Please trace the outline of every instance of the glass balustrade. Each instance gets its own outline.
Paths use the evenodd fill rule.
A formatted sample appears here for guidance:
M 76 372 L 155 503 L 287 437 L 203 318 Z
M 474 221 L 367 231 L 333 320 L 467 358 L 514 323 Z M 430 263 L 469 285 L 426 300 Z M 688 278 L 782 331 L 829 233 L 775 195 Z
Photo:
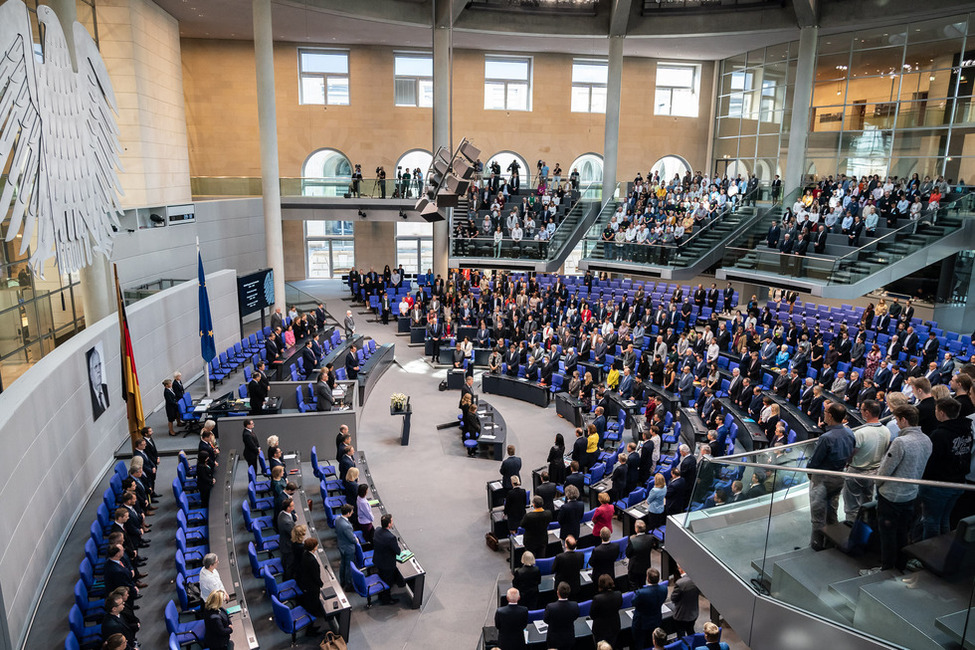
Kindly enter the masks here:
M 963 518 L 944 531 L 931 525 L 924 540 L 924 528 L 913 508 L 904 509 L 903 518 L 911 533 L 909 544 L 901 549 L 897 568 L 873 571 L 882 565 L 881 519 L 892 521 L 887 504 L 877 505 L 877 493 L 893 499 L 906 488 L 910 492 L 917 486 L 920 501 L 935 499 L 947 489 L 960 492 L 962 501 L 975 496 L 975 485 L 909 481 L 872 475 L 811 470 L 807 465 L 818 441 L 814 440 L 747 454 L 711 459 L 701 464 L 688 512 L 674 519 L 721 564 L 756 593 L 900 648 L 923 649 L 975 647 L 975 622 L 970 605 L 975 597 L 975 516 Z M 827 520 L 823 531 L 828 542 L 825 550 L 817 551 L 809 547 L 813 530 L 809 495 L 830 486 L 837 491 L 837 521 Z M 928 512 L 919 502 L 918 513 Z

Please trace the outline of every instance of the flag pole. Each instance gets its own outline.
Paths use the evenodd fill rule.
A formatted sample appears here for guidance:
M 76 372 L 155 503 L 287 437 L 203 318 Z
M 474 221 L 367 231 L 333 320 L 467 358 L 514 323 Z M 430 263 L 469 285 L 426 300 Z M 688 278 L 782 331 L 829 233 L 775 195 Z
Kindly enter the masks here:
M 211 393 L 211 385 L 209 373 L 209 364 L 205 360 L 204 364 L 205 386 L 205 393 L 208 399 Z M 201 254 L 198 235 L 196 238 L 196 245 L 198 256 Z

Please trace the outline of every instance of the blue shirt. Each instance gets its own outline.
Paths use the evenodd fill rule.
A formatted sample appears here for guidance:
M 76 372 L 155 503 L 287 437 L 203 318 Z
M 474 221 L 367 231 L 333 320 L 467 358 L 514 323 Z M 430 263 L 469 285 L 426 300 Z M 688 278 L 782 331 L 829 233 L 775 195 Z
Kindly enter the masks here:
M 849 428 L 841 424 L 830 427 L 819 438 L 812 456 L 807 465 L 808 469 L 819 469 L 835 471 L 843 471 L 854 452 L 856 443 L 854 434 Z

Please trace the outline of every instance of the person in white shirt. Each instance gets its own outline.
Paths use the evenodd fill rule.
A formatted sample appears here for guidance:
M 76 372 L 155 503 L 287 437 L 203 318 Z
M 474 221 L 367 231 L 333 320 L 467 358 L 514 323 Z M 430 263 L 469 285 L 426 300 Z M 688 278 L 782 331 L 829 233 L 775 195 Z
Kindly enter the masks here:
M 200 572 L 199 577 L 199 585 L 202 599 L 204 603 L 211 593 L 215 591 L 227 592 L 217 571 L 218 558 L 216 554 L 212 553 L 207 553 L 203 559 L 203 567 Z
M 509 233 L 513 233 L 514 229 L 519 225 L 519 220 L 516 212 L 512 211 L 506 221 L 507 228 Z
M 521 227 L 516 222 L 515 226 L 511 231 L 511 237 L 514 242 L 518 243 L 522 241 L 523 237 L 523 231 Z
M 399 314 L 402 316 L 407 316 L 410 310 L 410 306 L 407 300 L 405 294 L 398 306 Z
M 866 425 L 855 430 L 855 450 L 847 468 L 847 472 L 870 476 L 876 475 L 891 440 L 891 432 L 879 420 L 882 408 L 879 402 L 872 400 L 864 400 L 859 409 Z M 876 481 L 870 478 L 846 478 L 843 494 L 847 522 L 855 521 L 862 506 L 874 499 L 874 488 Z

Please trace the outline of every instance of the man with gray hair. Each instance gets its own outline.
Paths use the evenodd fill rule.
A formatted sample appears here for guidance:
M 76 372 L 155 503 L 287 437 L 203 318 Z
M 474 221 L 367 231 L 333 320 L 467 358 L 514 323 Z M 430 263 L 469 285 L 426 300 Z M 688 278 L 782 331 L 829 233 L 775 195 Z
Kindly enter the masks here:
M 347 310 L 346 315 L 344 321 L 344 327 L 346 339 L 351 339 L 355 332 L 355 323 L 352 314 L 351 310 Z
M 506 595 L 507 604 L 497 609 L 495 615 L 495 626 L 498 631 L 498 646 L 504 650 L 521 650 L 526 647 L 524 635 L 524 631 L 529 622 L 528 608 L 519 604 L 520 596 L 519 590 L 512 587 L 507 590 Z
M 203 567 L 200 572 L 199 577 L 199 582 L 201 597 L 204 603 L 211 593 L 215 591 L 226 591 L 219 574 L 217 571 L 218 557 L 215 553 L 207 553 L 203 559 Z

